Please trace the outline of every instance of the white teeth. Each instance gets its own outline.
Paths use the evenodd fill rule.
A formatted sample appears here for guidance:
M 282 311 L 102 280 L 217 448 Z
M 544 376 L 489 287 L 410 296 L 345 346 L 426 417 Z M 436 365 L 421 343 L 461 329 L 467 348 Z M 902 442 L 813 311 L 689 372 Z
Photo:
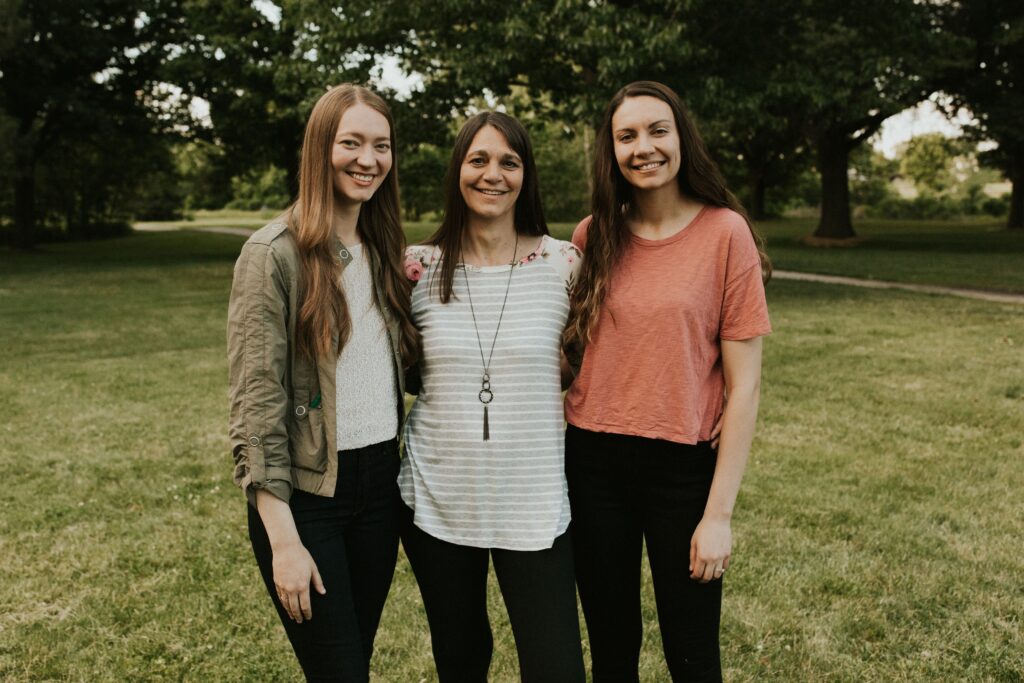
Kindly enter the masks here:
M 499 196 L 503 194 L 504 194 L 504 192 L 495 190 L 491 190 L 481 189 L 479 191 L 485 194 L 486 194 L 494 196 Z
M 643 164 L 635 168 L 639 170 L 650 170 L 659 167 L 664 162 L 651 162 L 649 163 Z
M 356 173 L 354 172 L 350 172 L 350 175 L 354 178 L 361 181 L 366 182 L 372 181 L 375 176 L 369 175 Z

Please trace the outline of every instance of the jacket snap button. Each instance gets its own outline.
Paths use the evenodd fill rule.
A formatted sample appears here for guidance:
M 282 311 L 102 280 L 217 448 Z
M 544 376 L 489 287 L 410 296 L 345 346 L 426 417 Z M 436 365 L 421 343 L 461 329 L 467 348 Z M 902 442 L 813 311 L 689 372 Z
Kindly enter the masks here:
M 295 414 L 300 417 L 304 416 L 306 414 L 307 410 L 306 406 L 300 405 L 295 408 Z
M 256 435 L 252 435 L 249 440 L 250 445 L 255 446 L 259 446 L 261 442 L 260 437 Z

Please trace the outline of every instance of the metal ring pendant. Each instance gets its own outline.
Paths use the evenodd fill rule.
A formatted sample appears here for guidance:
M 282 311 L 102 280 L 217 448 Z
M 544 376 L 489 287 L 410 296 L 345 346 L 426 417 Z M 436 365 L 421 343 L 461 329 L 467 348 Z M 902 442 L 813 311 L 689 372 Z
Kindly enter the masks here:
M 484 388 L 478 393 L 478 397 L 479 401 L 485 405 L 489 404 L 493 399 L 493 393 L 489 388 Z

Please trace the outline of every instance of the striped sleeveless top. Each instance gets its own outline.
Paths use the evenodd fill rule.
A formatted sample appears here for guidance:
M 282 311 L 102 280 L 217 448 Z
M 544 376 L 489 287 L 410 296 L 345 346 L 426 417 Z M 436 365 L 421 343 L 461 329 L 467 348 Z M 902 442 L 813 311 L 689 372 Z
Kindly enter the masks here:
M 560 383 L 561 338 L 569 312 L 568 292 L 578 271 L 582 255 L 574 245 L 544 235 L 537 249 L 515 265 L 490 369 L 489 440 L 483 441 L 483 406 L 478 399 L 483 369 L 466 287 L 467 276 L 485 358 L 495 334 L 511 266 L 457 266 L 450 302 L 442 305 L 436 284 L 431 282 L 442 254 L 435 246 L 411 246 L 406 253 L 406 273 L 415 283 L 412 295 L 412 316 L 422 336 L 421 389 L 404 427 L 405 455 L 398 480 L 403 500 L 414 512 L 414 524 L 436 538 L 460 545 L 517 550 L 546 550 L 568 527 L 570 516 L 564 469 L 564 422 Z

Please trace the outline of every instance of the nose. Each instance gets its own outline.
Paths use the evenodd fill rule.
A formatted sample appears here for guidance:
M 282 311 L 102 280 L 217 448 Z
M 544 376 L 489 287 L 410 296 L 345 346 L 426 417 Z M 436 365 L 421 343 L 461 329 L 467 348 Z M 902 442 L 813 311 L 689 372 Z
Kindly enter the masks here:
M 357 159 L 357 163 L 361 166 L 368 168 L 373 166 L 375 162 L 375 159 L 372 148 L 368 145 L 363 145 L 360 149 Z
M 650 137 L 646 135 L 640 135 L 637 140 L 636 153 L 641 156 L 646 156 L 652 154 L 654 150 Z
M 493 183 L 499 183 L 501 180 L 501 174 L 498 160 L 494 160 L 487 164 L 484 174 L 484 180 Z

